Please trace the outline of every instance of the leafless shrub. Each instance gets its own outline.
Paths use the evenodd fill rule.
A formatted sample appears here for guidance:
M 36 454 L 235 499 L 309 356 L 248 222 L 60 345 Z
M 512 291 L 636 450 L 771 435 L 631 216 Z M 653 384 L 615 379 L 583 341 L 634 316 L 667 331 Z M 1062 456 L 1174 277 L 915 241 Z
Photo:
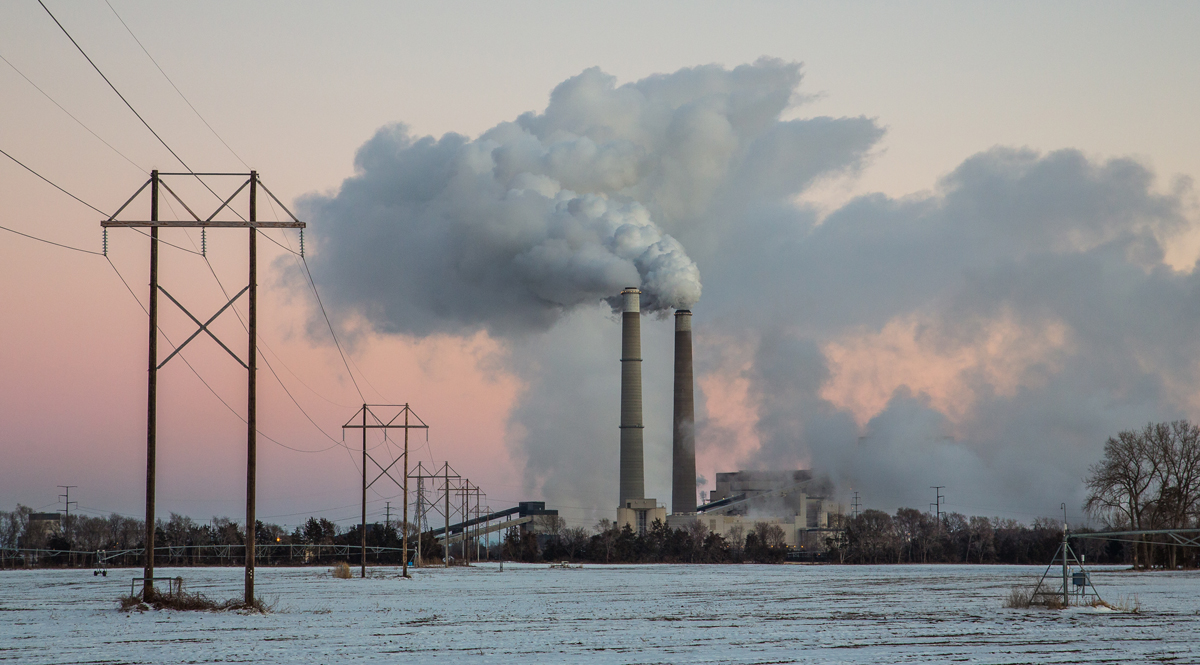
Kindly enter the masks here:
M 120 609 L 123 611 L 129 611 L 136 609 L 143 611 L 149 609 L 149 606 L 142 602 L 141 594 L 136 594 L 132 595 L 127 595 L 119 597 Z
M 1051 595 L 1044 595 L 1041 604 L 1048 609 L 1055 610 L 1061 610 L 1066 609 L 1067 606 L 1060 595 L 1055 594 Z
M 273 604 L 268 604 L 260 596 L 248 604 L 242 599 L 231 599 L 219 602 L 212 600 L 200 593 L 179 592 L 167 594 L 153 594 L 149 600 L 144 599 L 142 594 L 122 596 L 119 600 L 121 609 L 127 611 L 135 609 L 145 612 L 148 608 L 187 611 L 246 611 L 266 614 L 274 608 Z
M 352 575 L 350 567 L 348 563 L 343 561 L 340 561 L 335 564 L 332 570 L 333 577 L 340 579 L 351 579 Z
M 1004 607 L 1015 609 L 1028 609 L 1032 606 L 1033 592 L 1031 588 L 1018 585 L 1012 587 L 1004 602 Z

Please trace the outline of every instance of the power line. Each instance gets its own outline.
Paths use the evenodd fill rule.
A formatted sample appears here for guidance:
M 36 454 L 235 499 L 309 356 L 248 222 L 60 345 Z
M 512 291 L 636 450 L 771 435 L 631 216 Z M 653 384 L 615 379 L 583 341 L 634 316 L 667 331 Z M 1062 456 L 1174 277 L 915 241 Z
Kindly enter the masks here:
M 93 61 L 48 8 L 42 0 L 38 0 L 39 3 L 60 29 L 95 70 L 129 109 L 167 150 L 188 171 L 193 171 L 137 111 Z
M 4 150 L 0 149 L 0 153 L 51 186 L 83 205 L 105 216 L 107 214 L 66 190 L 15 158 Z M 34 240 L 66 249 L 93 255 L 104 256 L 103 252 L 96 252 L 48 240 L 0 225 L 0 229 Z
M 42 0 L 38 0 L 39 3 L 60 29 L 67 37 L 93 68 L 109 86 L 113 91 L 129 109 L 142 123 L 151 133 L 171 154 L 188 172 L 192 172 L 194 176 L 207 190 L 220 200 L 220 196 L 215 193 L 199 176 L 195 174 L 193 170 L 164 140 L 149 124 L 145 119 L 120 92 L 96 64 L 87 54 L 56 17 L 52 13 Z M 330 330 L 340 355 L 354 385 L 361 398 L 365 401 L 365 397 L 362 392 L 352 372 L 346 359 L 346 356 L 333 330 L 333 327 L 326 313 L 315 286 L 315 282 L 313 282 L 311 274 L 305 262 L 305 270 L 308 275 L 309 281 L 317 298 L 322 313 L 329 326 Z M 198 373 L 197 374 L 193 367 L 192 370 L 197 376 L 221 402 L 232 412 L 245 422 L 245 419 L 233 409 L 208 385 Z M 291 448 L 272 439 L 264 434 L 263 437 L 280 445 L 297 451 L 298 449 Z M 210 270 L 213 274 L 216 277 L 215 271 L 209 263 Z M 140 41 L 133 35 L 132 31 L 129 31 L 136 41 L 141 45 Z M 184 361 L 191 369 L 191 365 L 185 359 Z M 142 47 L 147 56 L 150 57 L 148 52 Z M 159 66 L 160 73 L 161 71 L 165 77 L 166 75 Z M 178 93 L 178 88 L 171 82 L 172 86 L 175 87 Z M 236 215 L 241 219 L 241 215 L 235 212 Z M 319 452 L 317 451 L 299 451 L 302 452 Z M 221 287 L 223 292 L 225 292 L 223 285 Z M 238 317 L 240 322 L 241 320 L 240 313 Z M 220 281 L 217 277 L 218 284 L 220 285 Z M 119 21 L 121 16 L 117 15 Z M 129 30 L 127 24 L 125 29 Z M 122 24 L 125 25 L 123 20 L 121 20 Z M 156 67 L 158 67 L 157 62 L 155 62 Z M 152 56 L 150 60 L 154 61 Z M 183 96 L 181 91 L 179 95 Z M 116 269 L 114 264 L 113 266 L 114 270 Z M 142 303 L 138 300 L 139 305 Z M 233 309 L 237 312 L 236 307 Z M 235 157 L 238 156 L 234 152 Z M 129 285 L 126 283 L 127 289 Z M 277 381 L 279 377 L 276 375 Z M 113 14 L 116 14 L 115 9 Z M 215 129 L 213 134 L 216 134 Z M 109 265 L 112 265 L 111 260 Z M 122 281 L 125 281 L 122 276 Z M 171 80 L 167 77 L 169 82 Z M 196 110 L 192 107 L 194 112 Z M 208 124 L 205 120 L 206 126 Z M 364 376 L 364 380 L 366 380 L 365 375 Z M 187 103 L 191 106 L 190 102 Z M 219 135 L 216 136 L 220 139 Z M 208 263 L 207 259 L 204 260 Z M 97 212 L 101 212 L 98 209 Z M 184 99 L 187 101 L 185 96 Z M 228 297 L 227 291 L 226 296 Z M 212 129 L 210 125 L 210 130 Z M 243 326 L 245 326 L 243 321 Z M 198 111 L 197 114 L 199 116 Z M 203 121 L 202 116 L 201 119 Z M 120 276 L 119 271 L 118 274 Z
M 305 257 L 301 257 L 301 260 L 320 310 L 327 323 L 329 330 L 349 375 L 360 397 L 365 403 L 366 399 L 357 383 L 346 359 L 346 355 L 342 348 L 317 290 Z
M 281 387 L 301 413 L 305 416 L 306 419 L 324 435 L 337 445 L 347 447 L 345 443 L 337 440 L 323 430 L 303 408 L 283 383 L 269 362 L 263 357 L 264 362 Z
M 203 256 L 200 252 L 182 247 L 171 243 L 161 239 L 156 240 L 160 243 L 185 252 L 199 256 Z M 148 238 L 153 238 L 150 235 L 135 227 L 131 227 L 132 230 Z
M 229 151 L 235 157 L 249 170 L 249 165 L 240 157 L 204 118 L 176 85 L 125 22 L 108 0 L 104 1 L 146 55 L 189 107 L 213 134 Z
M 145 170 L 131 159 L 101 137 L 94 131 L 66 109 L 9 61 L 0 54 L 0 60 L 2 60 L 33 87 L 84 129 L 140 171 Z
M 92 60 L 48 8 L 42 0 L 38 0 L 38 2 L 61 30 L 121 100 L 152 134 L 184 168 L 188 172 L 206 189 L 217 199 L 221 200 L 220 196 L 179 156 L 136 110 Z M 234 211 L 235 215 L 244 221 L 240 214 Z
M 279 247 L 285 251 L 298 256 L 300 255 L 292 249 L 281 244 L 266 234 L 264 233 L 260 233 L 260 236 Z
M 0 153 L 48 184 L 80 203 L 98 213 L 107 217 L 108 214 L 83 200 L 48 179 L 30 167 L 18 160 L 10 154 L 0 148 Z
M 0 229 L 31 239 L 48 244 L 67 249 L 88 254 L 100 256 L 104 256 L 103 253 L 88 250 L 55 242 L 24 233 L 1 225 Z

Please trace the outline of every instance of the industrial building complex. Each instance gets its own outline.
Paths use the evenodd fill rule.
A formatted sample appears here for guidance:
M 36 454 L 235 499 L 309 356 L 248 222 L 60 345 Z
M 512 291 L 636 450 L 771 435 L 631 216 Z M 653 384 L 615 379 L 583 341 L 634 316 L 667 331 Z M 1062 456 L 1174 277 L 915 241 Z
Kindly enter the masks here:
M 780 527 L 786 546 L 819 550 L 826 534 L 841 527 L 841 507 L 829 499 L 833 489 L 827 481 L 817 480 L 809 470 L 781 471 L 736 471 L 716 474 L 716 483 L 707 503 L 697 506 L 695 447 L 694 384 L 692 357 L 692 311 L 681 309 L 675 311 L 675 331 L 671 514 L 653 498 L 644 497 L 644 477 L 641 344 L 640 337 L 640 291 L 633 286 L 622 290 L 622 323 L 619 505 L 616 524 L 642 534 L 658 519 L 672 528 L 683 528 L 698 520 L 711 531 L 728 537 L 739 537 L 761 522 Z

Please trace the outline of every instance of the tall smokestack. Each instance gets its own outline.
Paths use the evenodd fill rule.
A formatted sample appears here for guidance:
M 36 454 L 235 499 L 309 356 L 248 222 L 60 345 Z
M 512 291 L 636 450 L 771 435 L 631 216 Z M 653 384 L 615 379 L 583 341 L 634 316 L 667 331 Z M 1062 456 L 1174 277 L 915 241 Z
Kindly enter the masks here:
M 692 347 L 692 314 L 690 310 L 677 310 L 675 314 L 674 408 L 673 423 L 673 460 L 672 513 L 696 513 L 697 502 L 693 376 Z
M 622 291 L 623 302 L 622 325 L 622 353 L 620 451 L 620 506 L 626 506 L 627 499 L 644 499 L 643 425 L 640 338 L 640 291 L 633 286 Z

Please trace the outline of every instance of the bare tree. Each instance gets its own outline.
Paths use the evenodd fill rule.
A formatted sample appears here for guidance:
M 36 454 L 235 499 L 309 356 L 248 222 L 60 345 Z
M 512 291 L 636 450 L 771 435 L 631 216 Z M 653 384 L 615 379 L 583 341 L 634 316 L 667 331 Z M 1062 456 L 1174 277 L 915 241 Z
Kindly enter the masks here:
M 609 562 L 614 551 L 619 534 L 619 530 L 613 521 L 606 518 L 600 520 L 596 526 L 599 538 L 599 544 L 601 549 L 604 553 L 605 563 Z
M 745 544 L 745 532 L 743 524 L 737 523 L 730 527 L 728 530 L 729 543 L 731 552 L 735 557 L 739 558 L 744 554 Z
M 563 545 L 571 559 L 580 558 L 584 553 L 585 549 L 590 537 L 587 529 L 582 527 L 564 528 L 561 535 Z
M 1103 459 L 1089 468 L 1090 474 L 1086 481 L 1088 492 L 1085 510 L 1100 517 L 1110 524 L 1126 523 L 1133 530 L 1142 530 L 1147 505 L 1151 496 L 1150 492 L 1159 474 L 1159 453 L 1151 447 L 1151 442 L 1156 436 L 1155 425 L 1149 424 L 1140 432 L 1125 430 L 1106 441 Z M 1139 547 L 1134 547 L 1134 568 L 1139 566 Z
M 986 517 L 973 516 L 969 518 L 968 525 L 971 541 L 977 554 L 978 563 L 984 563 L 985 557 L 992 557 L 995 553 L 995 532 L 992 522 Z M 968 561 L 971 556 L 968 550 Z
M 685 525 L 685 530 L 690 542 L 691 559 L 694 563 L 696 555 L 703 552 L 705 541 L 709 534 L 709 528 L 699 519 L 695 519 Z
M 564 519 L 557 515 L 542 515 L 535 518 L 537 520 L 542 532 L 550 536 L 561 537 L 566 527 L 566 523 Z
M 1161 456 L 1163 495 L 1170 494 L 1168 517 L 1167 522 L 1171 528 L 1187 528 L 1192 520 L 1200 516 L 1200 427 L 1185 420 L 1171 422 L 1171 439 L 1168 447 Z

